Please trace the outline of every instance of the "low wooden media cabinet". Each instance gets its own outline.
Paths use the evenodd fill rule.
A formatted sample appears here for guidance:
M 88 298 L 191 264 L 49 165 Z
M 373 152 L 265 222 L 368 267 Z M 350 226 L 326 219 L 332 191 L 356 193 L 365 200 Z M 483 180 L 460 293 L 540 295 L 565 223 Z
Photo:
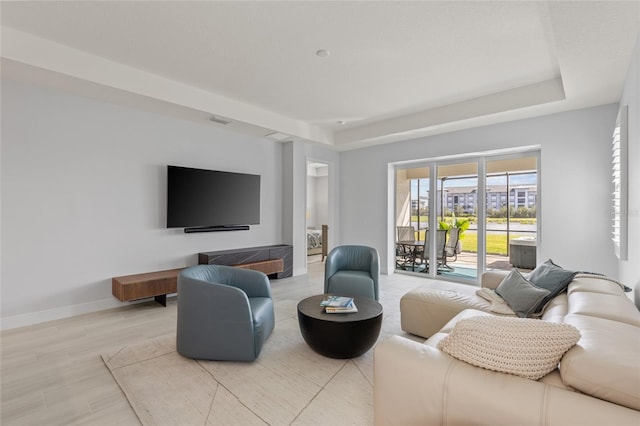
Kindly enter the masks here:
M 293 248 L 289 245 L 267 246 L 199 253 L 198 258 L 200 264 L 210 264 L 225 265 L 260 271 L 272 278 L 283 278 L 292 276 L 292 258 Z M 116 277 L 112 278 L 112 294 L 119 300 L 123 302 L 153 297 L 161 305 L 166 306 L 166 300 L 167 294 L 177 293 L 177 275 L 183 268 L 174 269 Z
M 270 276 L 270 278 L 284 278 L 292 276 L 293 246 L 281 244 L 282 245 L 275 245 L 207 252 L 198 254 L 198 264 L 222 265 L 226 265 L 251 269 L 258 270 Z
M 119 300 L 125 302 L 145 298 L 153 297 L 157 302 L 166 307 L 166 295 L 177 292 L 177 275 L 183 268 L 174 269 L 154 272 L 117 277 L 112 278 L 112 294 Z

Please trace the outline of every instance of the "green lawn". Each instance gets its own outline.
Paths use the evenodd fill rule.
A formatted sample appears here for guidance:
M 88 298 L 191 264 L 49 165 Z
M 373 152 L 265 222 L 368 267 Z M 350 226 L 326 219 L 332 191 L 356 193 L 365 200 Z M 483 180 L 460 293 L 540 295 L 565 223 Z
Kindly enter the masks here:
M 488 234 L 486 242 L 487 248 L 486 250 L 487 254 L 507 255 L 507 235 L 502 233 L 498 234 Z M 462 240 L 463 251 L 477 252 L 477 233 L 465 233 Z M 530 236 L 530 234 L 521 234 L 511 233 L 510 235 L 511 239 L 526 236 Z
M 486 254 L 507 255 L 507 237 L 506 233 L 502 233 L 498 234 L 488 234 L 486 242 L 487 246 Z M 474 232 L 466 232 L 461 240 L 462 242 L 463 251 L 472 252 L 477 253 L 477 234 Z M 521 234 L 511 233 L 510 235 L 511 239 L 526 236 L 531 236 L 531 234 Z M 419 232 L 419 240 L 424 240 L 424 230 Z

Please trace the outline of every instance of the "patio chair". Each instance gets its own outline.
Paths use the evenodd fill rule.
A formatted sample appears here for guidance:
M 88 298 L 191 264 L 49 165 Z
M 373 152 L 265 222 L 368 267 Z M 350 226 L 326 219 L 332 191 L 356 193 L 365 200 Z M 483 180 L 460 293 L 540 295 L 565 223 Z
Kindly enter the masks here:
M 413 251 L 411 246 L 400 243 L 403 241 L 414 241 L 415 237 L 415 228 L 412 226 L 397 226 L 396 256 L 396 269 L 403 269 L 409 264 L 413 264 Z
M 459 240 L 460 228 L 450 228 L 448 233 L 448 237 L 447 242 L 445 247 L 445 251 L 446 255 L 444 259 L 444 264 L 446 265 L 448 259 L 452 258 L 452 262 L 457 261 L 457 248 Z
M 438 272 L 444 266 L 446 265 L 446 244 L 447 230 L 439 230 L 436 231 L 436 255 Z M 416 249 L 416 263 L 420 263 L 425 265 L 423 272 L 428 272 L 429 268 L 429 252 L 428 248 L 429 240 L 429 231 L 425 230 L 425 241 L 423 246 Z
M 415 228 L 412 226 L 397 226 L 397 241 L 414 241 L 415 239 Z

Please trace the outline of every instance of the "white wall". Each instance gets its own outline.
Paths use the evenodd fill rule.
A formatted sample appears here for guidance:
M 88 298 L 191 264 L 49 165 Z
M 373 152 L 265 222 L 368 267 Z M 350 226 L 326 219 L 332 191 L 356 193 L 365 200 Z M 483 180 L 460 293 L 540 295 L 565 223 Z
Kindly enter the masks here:
M 199 124 L 70 95 L 38 86 L 2 80 L 2 153 L 1 160 L 2 228 L 1 312 L 3 329 L 11 327 L 121 305 L 111 294 L 111 277 L 197 264 L 197 252 L 283 243 L 282 216 L 282 145 L 272 141 L 244 136 L 221 130 L 212 123 Z M 261 174 L 261 225 L 252 225 L 250 231 L 184 234 L 181 229 L 166 229 L 166 164 Z
M 619 272 L 621 281 L 627 285 L 635 288 L 635 298 L 636 306 L 640 307 L 640 183 L 640 36 L 638 36 L 634 53 L 621 100 L 621 105 L 628 105 L 628 168 L 629 172 L 628 179 L 629 186 L 628 199 L 628 260 L 619 262 Z
M 328 218 L 328 176 L 319 176 L 314 178 L 315 182 L 316 194 L 315 204 L 316 220 L 316 226 L 319 230 L 323 224 L 327 224 Z
M 327 223 L 328 217 L 328 176 L 308 175 L 307 178 L 307 192 L 306 196 L 307 204 L 307 227 L 311 227 L 316 229 L 320 229 L 322 225 Z
M 543 259 L 550 258 L 566 268 L 604 273 L 616 277 L 618 269 L 609 232 L 610 174 L 610 140 L 617 112 L 615 104 L 599 107 L 489 126 L 346 152 L 341 155 L 341 202 L 340 217 L 343 243 L 361 243 L 376 247 L 380 252 L 383 268 L 392 264 L 392 243 L 388 229 L 387 206 L 388 164 L 394 162 L 521 147 L 541 146 L 541 254 Z

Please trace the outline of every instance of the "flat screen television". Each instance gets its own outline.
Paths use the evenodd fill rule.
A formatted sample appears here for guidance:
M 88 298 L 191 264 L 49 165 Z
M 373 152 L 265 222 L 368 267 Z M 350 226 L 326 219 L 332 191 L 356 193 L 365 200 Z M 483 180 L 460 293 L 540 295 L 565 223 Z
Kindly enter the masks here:
M 260 223 L 260 175 L 191 168 L 169 165 L 167 171 L 167 228 L 185 228 L 185 232 L 199 232 L 249 229 L 249 225 Z

